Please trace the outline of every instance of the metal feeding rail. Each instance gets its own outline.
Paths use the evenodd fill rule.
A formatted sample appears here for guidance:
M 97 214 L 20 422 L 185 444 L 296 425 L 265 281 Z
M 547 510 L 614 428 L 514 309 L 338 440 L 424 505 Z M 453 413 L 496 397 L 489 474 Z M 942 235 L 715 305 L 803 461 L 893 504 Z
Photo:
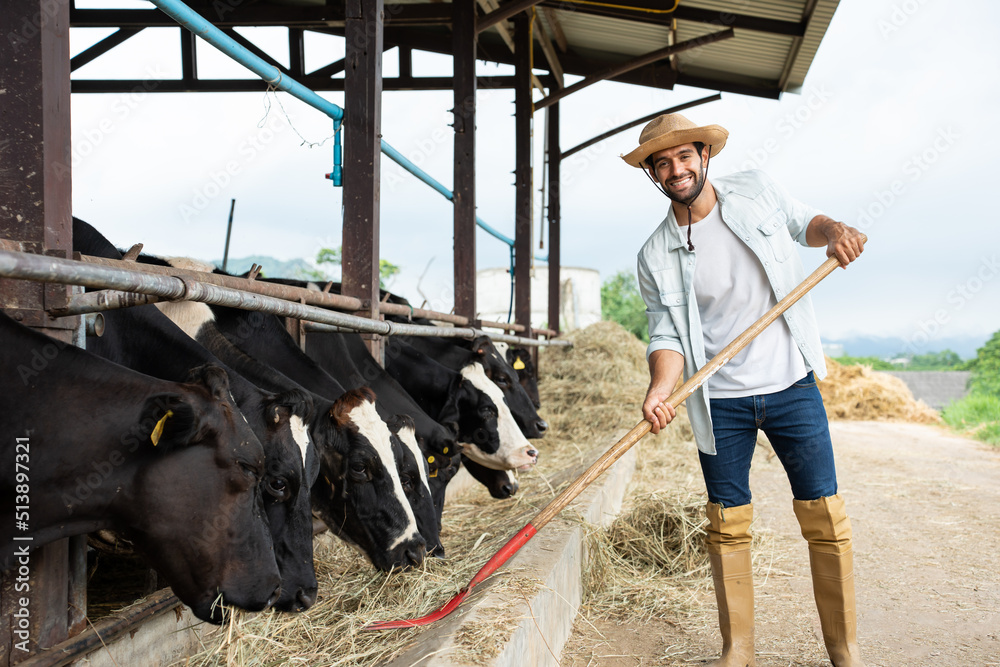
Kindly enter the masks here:
M 468 338 L 487 336 L 495 340 L 526 346 L 570 346 L 571 342 L 563 340 L 540 340 L 486 331 L 470 327 L 439 327 L 375 320 L 330 310 L 305 303 L 303 294 L 315 299 L 340 296 L 305 289 L 201 272 L 174 270 L 170 267 L 158 267 L 160 272 L 146 271 L 149 265 L 132 264 L 130 269 L 121 268 L 119 260 L 106 260 L 120 265 L 114 266 L 5 250 L 0 250 L 0 277 L 55 283 L 79 285 L 93 289 L 114 291 L 83 294 L 71 299 L 68 307 L 49 313 L 59 316 L 146 304 L 158 300 L 182 301 L 187 300 L 284 316 L 358 332 L 384 335 L 445 336 Z M 244 288 L 266 291 L 283 292 L 284 296 L 273 296 Z M 216 284 L 207 280 L 226 279 L 232 286 Z

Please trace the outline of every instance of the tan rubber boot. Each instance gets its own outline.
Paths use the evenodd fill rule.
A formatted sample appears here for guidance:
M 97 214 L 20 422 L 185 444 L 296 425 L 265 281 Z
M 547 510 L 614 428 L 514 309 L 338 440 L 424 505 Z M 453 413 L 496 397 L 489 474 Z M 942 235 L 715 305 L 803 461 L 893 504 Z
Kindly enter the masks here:
M 850 521 L 840 494 L 809 501 L 793 500 L 794 511 L 800 525 L 803 537 L 808 541 L 814 592 L 826 648 L 834 667 L 864 667 L 857 644 L 856 629 L 856 608 Z
M 709 502 L 706 506 L 706 512 L 709 522 L 707 529 L 706 546 L 709 553 L 719 613 L 720 630 L 723 640 L 722 658 L 709 663 L 707 667 L 754 667 L 756 663 L 754 652 L 754 597 L 752 576 L 750 523 L 753 515 L 752 505 L 724 508 L 720 505 Z

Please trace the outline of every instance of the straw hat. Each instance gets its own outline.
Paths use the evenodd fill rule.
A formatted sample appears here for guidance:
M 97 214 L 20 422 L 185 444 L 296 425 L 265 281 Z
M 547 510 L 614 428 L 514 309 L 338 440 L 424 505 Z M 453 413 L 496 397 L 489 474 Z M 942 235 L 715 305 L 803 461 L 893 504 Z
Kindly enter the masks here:
M 652 154 L 665 149 L 689 143 L 700 142 L 711 146 L 711 156 L 718 154 L 725 145 L 729 132 L 718 125 L 698 126 L 680 114 L 666 114 L 657 117 L 645 126 L 639 138 L 640 146 L 628 154 L 620 156 L 627 164 L 642 169 L 644 160 Z

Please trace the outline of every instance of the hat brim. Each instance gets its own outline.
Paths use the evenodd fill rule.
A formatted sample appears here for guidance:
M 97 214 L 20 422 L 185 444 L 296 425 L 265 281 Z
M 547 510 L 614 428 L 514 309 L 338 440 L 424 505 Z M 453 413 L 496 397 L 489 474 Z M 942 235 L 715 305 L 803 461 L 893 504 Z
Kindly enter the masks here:
M 643 168 L 645 160 L 651 155 L 662 150 L 689 143 L 700 142 L 711 146 L 711 157 L 716 155 L 723 149 L 728 137 L 728 131 L 718 125 L 709 125 L 702 127 L 672 131 L 643 143 L 637 148 L 626 155 L 621 156 L 626 163 L 637 168 Z

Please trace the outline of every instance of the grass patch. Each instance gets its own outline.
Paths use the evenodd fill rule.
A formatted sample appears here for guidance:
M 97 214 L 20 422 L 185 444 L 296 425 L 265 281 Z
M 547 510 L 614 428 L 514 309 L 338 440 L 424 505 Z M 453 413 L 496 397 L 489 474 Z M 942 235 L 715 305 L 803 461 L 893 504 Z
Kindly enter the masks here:
M 1000 446 L 1000 396 L 980 393 L 973 393 L 946 406 L 941 414 L 943 420 L 950 426 L 966 435 L 971 436 L 995 446 Z

